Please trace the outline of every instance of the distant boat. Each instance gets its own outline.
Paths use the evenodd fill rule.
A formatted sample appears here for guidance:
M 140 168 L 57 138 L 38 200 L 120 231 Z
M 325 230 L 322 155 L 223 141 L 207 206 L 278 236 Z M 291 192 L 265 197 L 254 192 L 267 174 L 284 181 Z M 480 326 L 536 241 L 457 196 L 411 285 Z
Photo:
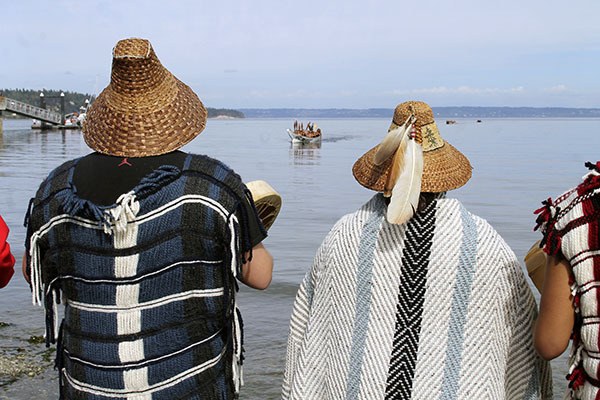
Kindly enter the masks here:
M 313 143 L 317 143 L 321 141 L 321 135 L 319 131 L 318 134 L 314 136 L 309 136 L 304 133 L 306 132 L 292 131 L 291 129 L 287 129 L 287 132 L 292 142 L 293 143 L 304 144 Z
M 56 129 L 54 128 L 63 129 L 81 129 L 86 117 L 86 113 L 84 112 L 82 113 L 75 112 L 64 115 L 63 125 L 53 126 L 33 118 L 31 128 L 34 129 Z
M 82 114 L 75 112 L 74 113 L 66 114 L 65 116 L 64 123 L 62 129 L 81 129 L 84 119 L 85 121 L 86 114 L 84 113 L 80 113 Z
M 33 118 L 31 128 L 34 129 L 52 129 L 56 128 L 61 129 L 81 129 L 86 118 L 86 114 L 89 107 L 90 102 L 86 98 L 85 105 L 80 107 L 80 111 L 66 114 L 63 120 L 63 125 L 55 126 L 49 124 Z
M 300 144 L 316 143 L 320 143 L 322 136 L 321 129 L 316 127 L 315 124 L 308 123 L 306 129 L 304 129 L 304 125 L 296 121 L 294 124 L 294 129 L 292 130 L 288 128 L 287 131 L 288 135 L 293 143 Z
M 456 124 L 456 121 L 454 120 L 446 120 L 446 124 Z

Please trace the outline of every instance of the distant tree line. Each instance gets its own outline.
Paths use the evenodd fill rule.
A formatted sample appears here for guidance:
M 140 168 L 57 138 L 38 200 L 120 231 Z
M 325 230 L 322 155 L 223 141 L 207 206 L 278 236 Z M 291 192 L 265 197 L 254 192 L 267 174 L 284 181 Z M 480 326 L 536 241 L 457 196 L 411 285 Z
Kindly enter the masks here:
M 245 116 L 243 112 L 237 110 L 220 108 L 218 109 L 208 107 L 207 110 L 209 119 L 210 118 L 218 117 L 222 116 L 236 118 L 245 118 Z
M 46 108 L 53 111 L 60 112 L 61 103 L 60 96 L 61 92 L 65 94 L 65 113 L 79 112 L 81 106 L 84 106 L 86 99 L 93 103 L 94 95 L 68 91 L 52 90 L 43 90 Z M 37 90 L 23 89 L 0 89 L 0 95 L 35 106 L 40 106 L 40 95 L 41 91 Z M 240 111 L 229 109 L 223 109 L 207 108 L 209 118 L 223 116 L 235 118 L 245 118 L 244 114 Z
M 93 96 L 89 94 L 84 94 L 70 91 L 50 90 L 42 90 L 44 91 L 25 89 L 0 89 L 0 95 L 35 106 L 40 106 L 40 93 L 44 93 L 44 100 L 46 104 L 46 108 L 53 111 L 60 112 L 61 105 L 60 94 L 65 93 L 65 113 L 79 112 L 81 107 L 85 105 L 85 100 L 93 101 Z

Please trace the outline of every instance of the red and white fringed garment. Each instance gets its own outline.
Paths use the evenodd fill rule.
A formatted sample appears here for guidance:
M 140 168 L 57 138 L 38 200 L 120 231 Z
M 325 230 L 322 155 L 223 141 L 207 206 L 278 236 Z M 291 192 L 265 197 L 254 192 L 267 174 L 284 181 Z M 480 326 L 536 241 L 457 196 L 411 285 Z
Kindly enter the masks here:
M 554 201 L 550 198 L 543 202 L 544 206 L 536 211 L 538 216 L 536 229 L 541 228 L 543 234 L 542 247 L 547 254 L 555 255 L 560 252 L 570 264 L 573 270 L 574 279 L 571 285 L 576 315 L 572 338 L 572 345 L 567 378 L 570 382 L 566 399 L 596 399 L 600 394 L 600 161 L 595 164 L 585 163 L 591 171 L 583 177 L 583 182 L 576 187 L 564 193 Z

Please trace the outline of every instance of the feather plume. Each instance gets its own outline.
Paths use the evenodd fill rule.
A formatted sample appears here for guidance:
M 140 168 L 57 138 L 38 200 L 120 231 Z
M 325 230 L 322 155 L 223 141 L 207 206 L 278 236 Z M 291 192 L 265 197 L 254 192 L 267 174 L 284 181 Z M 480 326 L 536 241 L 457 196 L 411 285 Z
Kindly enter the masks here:
M 389 131 L 380 144 L 377 152 L 375 153 L 373 161 L 377 166 L 382 164 L 397 151 L 403 139 L 407 136 L 409 124 L 410 121 L 412 121 L 412 116 L 409 116 L 402 126 L 398 126 L 395 128 Z
M 404 167 L 405 153 L 408 142 L 408 131 L 403 136 L 399 146 L 393 157 L 393 159 L 388 176 L 384 185 L 384 189 L 383 193 L 386 198 L 391 196 L 393 187 L 397 180 L 400 173 Z
M 390 203 L 387 212 L 387 219 L 389 223 L 400 224 L 407 222 L 414 214 L 418 206 L 419 199 L 421 188 L 421 181 L 423 169 L 423 153 L 421 144 L 417 143 L 413 138 L 409 138 L 403 152 L 403 166 L 398 177 L 393 185 Z M 411 124 L 409 131 L 413 129 Z

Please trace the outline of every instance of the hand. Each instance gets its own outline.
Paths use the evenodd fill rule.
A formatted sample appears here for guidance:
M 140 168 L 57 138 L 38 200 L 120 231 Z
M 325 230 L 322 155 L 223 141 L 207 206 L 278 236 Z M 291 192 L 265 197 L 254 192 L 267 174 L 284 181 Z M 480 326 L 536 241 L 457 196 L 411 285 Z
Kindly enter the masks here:
M 26 251 L 23 255 L 22 260 L 22 272 L 25 280 L 29 283 L 31 283 L 30 280 L 29 273 L 28 275 L 27 269 L 28 265 L 27 264 L 27 255 Z

